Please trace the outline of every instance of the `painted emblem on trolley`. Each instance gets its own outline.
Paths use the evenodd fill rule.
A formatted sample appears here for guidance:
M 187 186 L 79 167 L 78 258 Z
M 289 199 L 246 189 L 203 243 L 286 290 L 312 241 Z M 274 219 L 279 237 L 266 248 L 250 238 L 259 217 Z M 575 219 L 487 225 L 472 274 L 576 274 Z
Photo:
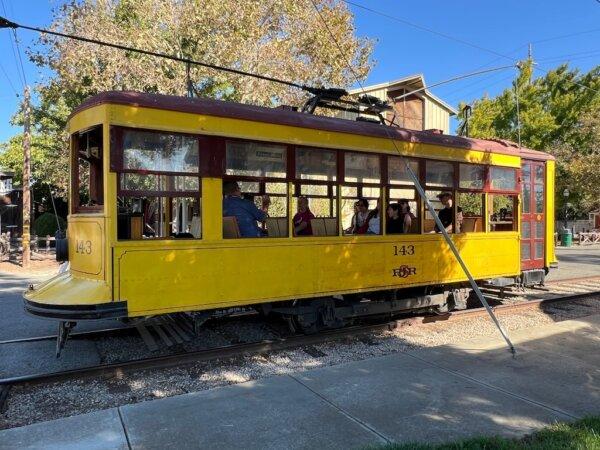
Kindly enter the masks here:
M 537 221 L 541 221 L 542 220 L 542 216 L 538 214 L 536 217 Z
M 394 278 L 395 277 L 406 278 L 412 275 L 416 275 L 416 267 L 411 267 L 407 265 L 402 265 L 396 269 L 392 269 Z

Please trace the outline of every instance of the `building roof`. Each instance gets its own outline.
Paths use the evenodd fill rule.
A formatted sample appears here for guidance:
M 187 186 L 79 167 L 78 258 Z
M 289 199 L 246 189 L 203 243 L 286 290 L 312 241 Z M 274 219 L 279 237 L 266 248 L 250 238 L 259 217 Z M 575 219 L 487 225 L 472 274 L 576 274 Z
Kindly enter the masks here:
M 477 139 L 429 132 L 411 130 L 373 123 L 353 121 L 344 119 L 314 115 L 280 108 L 272 108 L 204 98 L 194 98 L 127 91 L 110 91 L 101 93 L 89 98 L 73 111 L 71 116 L 87 109 L 104 104 L 114 104 L 174 111 L 289 126 L 383 138 L 391 138 L 400 141 L 475 150 L 490 153 L 499 153 L 544 160 L 555 158 L 543 152 L 523 148 L 519 149 L 518 145 L 509 141 Z
M 371 92 L 384 89 L 388 90 L 392 90 L 397 87 L 409 87 L 415 89 L 421 89 L 426 87 L 425 80 L 423 74 L 415 74 L 387 82 L 366 86 L 363 88 L 349 90 L 349 94 L 353 95 Z M 432 93 L 427 89 L 425 89 L 416 94 L 423 94 L 446 110 L 452 115 L 457 115 L 458 111 L 447 103 Z

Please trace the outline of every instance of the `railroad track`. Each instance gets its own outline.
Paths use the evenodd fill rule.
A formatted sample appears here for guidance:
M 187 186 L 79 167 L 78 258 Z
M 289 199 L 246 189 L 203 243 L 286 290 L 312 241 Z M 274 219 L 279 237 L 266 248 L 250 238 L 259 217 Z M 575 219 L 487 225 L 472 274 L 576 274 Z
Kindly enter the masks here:
M 154 369 L 160 369 L 252 354 L 260 354 L 297 348 L 308 348 L 318 344 L 406 327 L 458 321 L 487 315 L 485 308 L 472 308 L 470 309 L 435 315 L 428 315 L 404 318 L 383 323 L 354 326 L 336 330 L 332 330 L 312 335 L 295 335 L 244 343 L 240 343 L 187 352 L 183 351 L 174 352 L 170 354 L 120 362 L 47 373 L 25 375 L 0 379 L 0 412 L 12 386 L 63 382 L 76 379 L 100 377 L 117 377 L 127 372 Z M 594 296 L 600 296 L 600 277 L 571 280 L 565 280 L 549 283 L 528 293 L 510 292 L 511 295 L 525 295 L 527 299 L 498 305 L 491 308 L 499 315 L 529 310 L 543 310 L 559 303 L 567 303 Z M 119 328 L 99 330 L 89 332 L 75 333 L 71 337 L 90 338 L 102 337 L 112 333 L 132 332 L 136 327 Z M 53 335 L 8 341 L 1 341 L 0 344 L 11 342 L 29 342 L 38 340 L 55 339 Z M 565 291 L 573 292 L 565 295 Z
M 49 373 L 36 374 L 0 379 L 0 404 L 4 392 L 14 385 L 60 382 L 76 379 L 92 377 L 110 377 L 119 376 L 126 372 L 170 367 L 252 354 L 258 354 L 303 347 L 354 337 L 364 334 L 386 331 L 409 326 L 421 326 L 434 323 L 449 322 L 488 315 L 484 308 L 474 308 L 442 314 L 405 318 L 382 323 L 348 327 L 324 332 L 313 335 L 295 335 L 273 339 L 267 339 L 256 342 L 228 345 L 202 350 L 183 352 L 116 363 L 74 369 Z M 600 290 L 551 298 L 538 299 L 493 307 L 494 313 L 505 314 L 517 311 L 543 309 L 558 303 L 572 302 L 588 297 L 600 295 Z

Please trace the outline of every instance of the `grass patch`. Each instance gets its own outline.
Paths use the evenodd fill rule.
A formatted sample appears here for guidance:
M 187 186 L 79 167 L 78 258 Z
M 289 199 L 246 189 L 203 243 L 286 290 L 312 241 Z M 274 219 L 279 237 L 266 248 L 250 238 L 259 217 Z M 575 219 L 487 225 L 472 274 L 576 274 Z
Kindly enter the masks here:
M 392 444 L 370 448 L 374 450 L 515 450 L 552 450 L 556 449 L 579 450 L 600 450 L 600 417 L 595 416 L 586 418 L 572 423 L 558 423 L 520 439 L 511 439 L 499 437 L 481 437 L 441 444 L 420 444 L 416 443 L 402 444 Z

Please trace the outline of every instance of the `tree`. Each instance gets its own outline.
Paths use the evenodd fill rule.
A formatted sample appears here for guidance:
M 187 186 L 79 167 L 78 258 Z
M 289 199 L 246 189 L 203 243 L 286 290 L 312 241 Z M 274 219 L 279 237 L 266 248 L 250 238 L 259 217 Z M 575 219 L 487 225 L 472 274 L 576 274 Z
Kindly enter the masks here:
M 271 76 L 313 86 L 347 87 L 355 82 L 354 74 L 364 80 L 371 67 L 372 41 L 356 37 L 352 14 L 342 0 L 316 0 L 317 5 L 345 55 L 340 57 L 338 47 L 325 28 L 309 0 L 282 0 L 265 2 L 258 0 L 70 0 L 55 11 L 51 29 L 81 36 L 197 60 Z M 51 184 L 64 193 L 67 186 L 68 137 L 64 131 L 69 112 L 89 96 L 108 90 L 130 90 L 177 95 L 187 95 L 186 67 L 182 63 L 43 34 L 34 50 L 30 49 L 29 56 L 38 66 L 51 69 L 55 75 L 35 86 L 40 104 L 34 108 L 34 165 L 45 168 L 34 173 L 34 179 Z M 195 92 L 202 96 L 268 106 L 283 104 L 298 104 L 306 98 L 306 93 L 287 86 L 199 67 L 193 65 L 190 72 Z M 0 164 L 17 168 L 18 139 L 17 135 L 3 146 Z M 18 112 L 13 120 L 18 125 L 21 120 Z
M 600 196 L 597 188 L 598 184 L 597 165 L 599 156 L 600 125 L 598 117 L 600 113 L 600 65 L 583 75 L 577 70 L 570 70 L 567 65 L 562 65 L 536 80 L 532 78 L 532 61 L 527 61 L 521 65 L 518 76 L 511 89 L 507 89 L 493 99 L 486 96 L 474 102 L 469 120 L 469 128 L 471 137 L 504 139 L 516 142 L 518 138 L 517 107 L 515 89 L 519 95 L 520 134 L 522 146 L 549 152 L 557 158 L 556 197 L 558 211 L 562 210 L 564 205 L 563 189 L 568 188 L 573 195 L 568 199 L 580 217 L 592 208 L 600 206 Z M 462 123 L 458 129 L 464 129 L 465 116 L 460 115 Z

